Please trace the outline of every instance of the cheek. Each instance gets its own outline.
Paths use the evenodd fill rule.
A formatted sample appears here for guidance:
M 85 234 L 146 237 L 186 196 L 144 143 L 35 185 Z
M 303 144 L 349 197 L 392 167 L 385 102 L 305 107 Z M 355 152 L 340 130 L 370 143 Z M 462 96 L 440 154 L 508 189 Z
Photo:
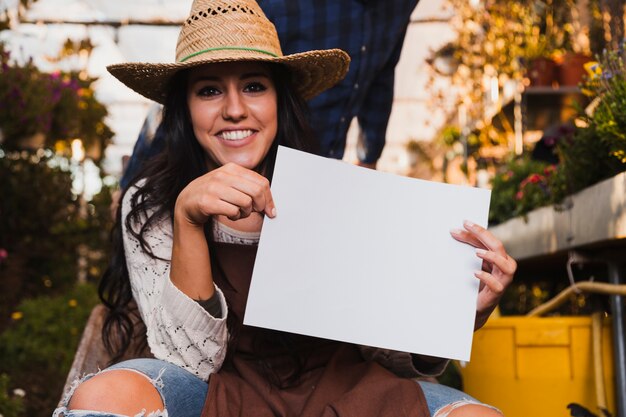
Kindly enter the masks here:
M 275 138 L 277 134 L 278 122 L 277 101 L 275 96 L 270 100 L 269 100 L 265 107 L 265 112 L 264 117 L 266 126 L 271 133 L 272 138 Z
M 196 132 L 199 130 L 204 130 L 206 127 L 208 119 L 205 109 L 197 105 L 193 105 L 189 107 L 191 122 L 194 131 Z
M 220 111 L 219 107 L 214 103 L 210 101 L 205 101 L 192 97 L 188 97 L 187 103 L 189 111 L 190 119 L 194 132 L 205 132 L 210 130 L 215 124 L 216 118 Z

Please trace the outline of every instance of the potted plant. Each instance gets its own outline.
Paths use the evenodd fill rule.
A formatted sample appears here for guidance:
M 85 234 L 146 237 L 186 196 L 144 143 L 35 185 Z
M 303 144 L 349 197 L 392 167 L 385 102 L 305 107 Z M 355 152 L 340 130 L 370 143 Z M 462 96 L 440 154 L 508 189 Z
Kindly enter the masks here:
M 538 26 L 531 26 L 530 30 L 525 39 L 522 58 L 526 69 L 526 75 L 530 82 L 530 86 L 552 86 L 557 78 L 557 62 L 552 58 L 554 51 L 547 36 L 539 32 Z
M 107 112 L 106 107 L 96 99 L 91 85 L 95 79 L 87 77 L 80 77 L 77 72 L 63 73 L 59 72 L 51 73 L 41 72 L 30 60 L 24 65 L 18 65 L 11 61 L 10 54 L 0 42 L 0 114 L 1 146 L 8 150 L 38 149 L 42 147 L 64 149 L 68 148 L 72 139 L 80 138 L 92 159 L 99 161 L 102 156 L 102 151 L 114 134 L 104 122 Z
M 55 87 L 53 79 L 47 74 L 41 73 L 30 60 L 23 66 L 13 65 L 10 61 L 10 54 L 0 43 L 0 128 L 3 134 L 3 146 L 11 148 L 27 148 L 33 145 L 40 145 L 51 126 L 53 110 L 59 99 L 59 91 Z M 34 136 L 38 140 L 33 140 Z

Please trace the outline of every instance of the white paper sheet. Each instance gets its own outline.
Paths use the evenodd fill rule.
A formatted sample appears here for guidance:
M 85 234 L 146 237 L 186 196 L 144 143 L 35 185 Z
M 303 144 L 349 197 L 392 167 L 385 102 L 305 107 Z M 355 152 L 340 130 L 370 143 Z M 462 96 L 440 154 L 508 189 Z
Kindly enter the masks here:
M 384 173 L 280 147 L 273 177 L 272 192 L 277 208 L 277 218 L 264 220 L 244 321 L 249 325 L 371 346 L 469 361 L 475 315 L 475 306 L 479 281 L 473 275 L 481 264 L 472 247 L 458 242 L 450 236 L 450 229 L 461 229 L 465 218 L 486 227 L 490 196 L 489 190 L 431 182 Z

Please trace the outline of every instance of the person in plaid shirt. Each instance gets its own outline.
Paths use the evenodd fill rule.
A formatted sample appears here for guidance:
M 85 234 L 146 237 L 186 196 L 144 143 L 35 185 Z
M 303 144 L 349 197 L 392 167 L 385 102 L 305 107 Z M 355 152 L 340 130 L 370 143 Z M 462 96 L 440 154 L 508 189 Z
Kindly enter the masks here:
M 284 53 L 293 53 L 318 48 L 340 48 L 351 56 L 351 66 L 346 78 L 333 88 L 310 101 L 311 123 L 320 142 L 322 155 L 339 159 L 343 157 L 348 129 L 353 118 L 357 118 L 359 125 L 358 158 L 361 165 L 375 167 L 385 144 L 385 136 L 393 99 L 394 81 L 394 71 L 399 58 L 411 13 L 419 0 L 397 0 L 393 1 L 373 0 L 299 0 L 258 0 L 259 5 L 276 27 Z
M 385 135 L 393 101 L 394 71 L 399 58 L 411 13 L 419 0 L 397 0 L 390 2 L 379 0 L 258 0 L 259 5 L 276 27 L 284 54 L 289 54 L 308 50 L 338 48 L 347 52 L 351 58 L 351 66 L 346 78 L 333 88 L 309 101 L 311 124 L 319 141 L 321 155 L 338 159 L 343 158 L 346 142 L 346 136 L 352 119 L 356 117 L 359 123 L 358 152 L 359 165 L 375 168 L 385 144 Z M 164 141 L 155 125 L 147 123 L 140 134 L 127 167 L 119 184 L 123 190 L 138 172 L 142 161 L 156 154 L 163 146 Z

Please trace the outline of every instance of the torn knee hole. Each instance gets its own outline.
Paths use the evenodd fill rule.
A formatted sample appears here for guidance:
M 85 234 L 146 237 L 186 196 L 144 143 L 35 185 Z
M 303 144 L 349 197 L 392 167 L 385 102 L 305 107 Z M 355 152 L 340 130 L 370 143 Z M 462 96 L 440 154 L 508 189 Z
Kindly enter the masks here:
M 482 416 L 484 412 L 488 410 L 490 416 L 494 415 L 502 416 L 502 413 L 496 408 L 489 405 L 466 400 L 464 401 L 458 401 L 447 405 L 436 411 L 433 417 L 443 417 Z M 455 412 L 455 410 L 465 408 L 462 410 Z
M 134 415 L 145 410 L 148 413 L 164 409 L 163 401 L 159 392 L 150 378 L 143 374 L 129 369 L 115 369 L 104 371 L 83 382 L 78 386 L 69 402 L 68 409 L 92 410 L 130 415 Z

